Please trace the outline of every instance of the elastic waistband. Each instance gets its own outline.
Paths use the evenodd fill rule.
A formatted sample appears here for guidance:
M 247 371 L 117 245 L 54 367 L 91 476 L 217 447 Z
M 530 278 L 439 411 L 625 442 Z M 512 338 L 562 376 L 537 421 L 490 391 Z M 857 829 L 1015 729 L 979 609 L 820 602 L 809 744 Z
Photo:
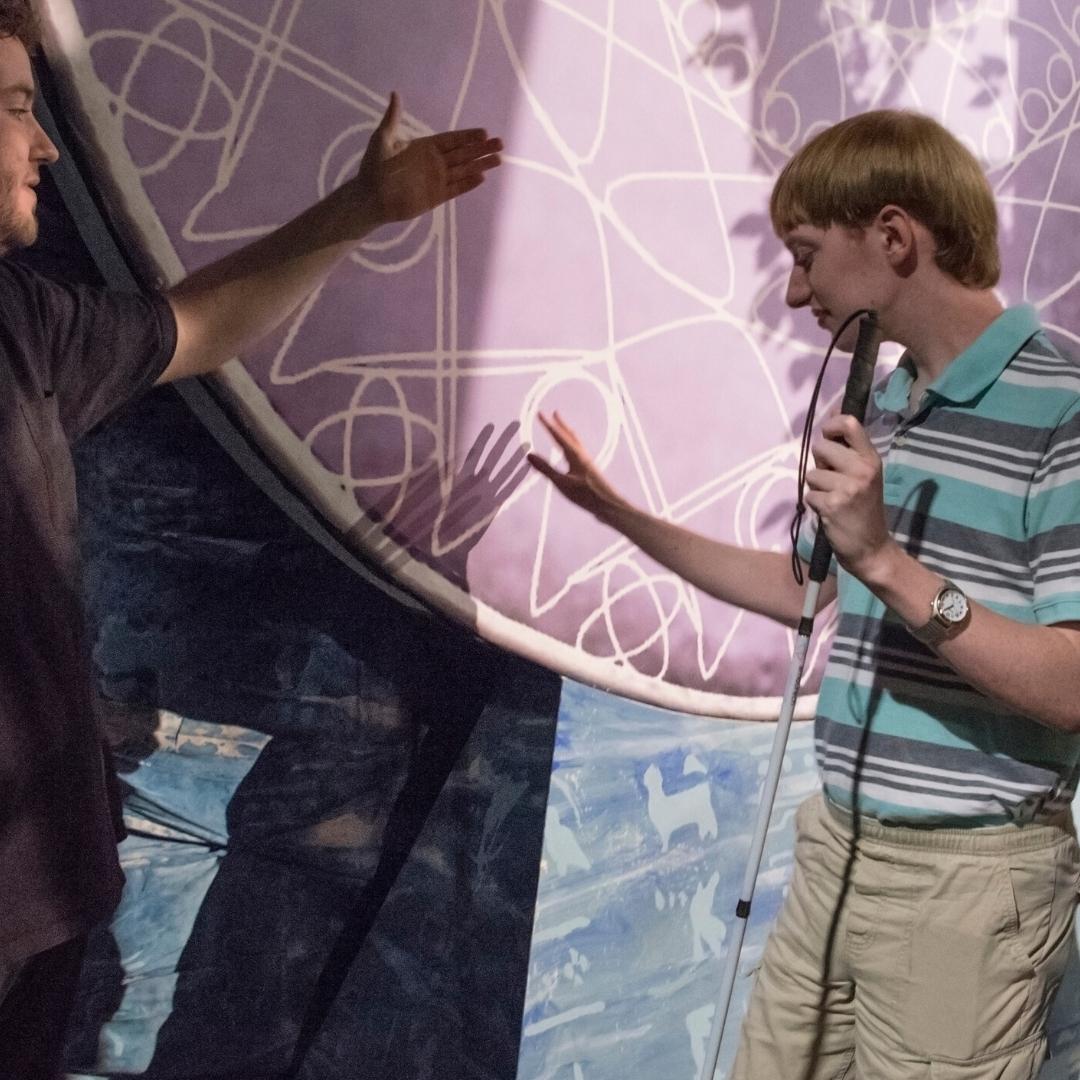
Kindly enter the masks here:
M 851 812 L 833 803 L 821 793 L 817 797 L 827 812 L 823 816 L 829 818 L 846 833 L 860 841 L 911 849 L 972 854 L 999 854 L 1029 852 L 1055 846 L 1068 839 L 1076 837 L 1076 830 L 1071 811 L 1067 810 L 1046 822 L 974 827 L 916 827 L 886 824 L 874 818 L 860 815 L 857 819 Z

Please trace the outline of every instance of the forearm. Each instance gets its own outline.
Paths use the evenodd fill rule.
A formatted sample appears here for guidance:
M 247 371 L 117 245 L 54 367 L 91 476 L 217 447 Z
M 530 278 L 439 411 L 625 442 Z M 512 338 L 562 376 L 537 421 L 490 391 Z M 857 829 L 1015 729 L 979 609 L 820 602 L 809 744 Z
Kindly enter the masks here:
M 550 416 L 540 413 L 539 420 L 566 457 L 567 471 L 561 471 L 536 452 L 528 454 L 529 463 L 557 487 L 566 498 L 616 530 L 658 562 L 713 597 L 788 625 L 797 626 L 804 606 L 804 592 L 794 579 L 789 558 L 779 553 L 748 549 L 712 540 L 647 513 L 627 502 L 604 478 L 570 426 L 556 412 Z M 823 583 L 817 598 L 818 610 L 835 597 L 835 581 L 831 578 Z
M 957 636 L 938 645 L 935 650 L 962 677 L 984 693 L 1017 712 L 1046 725 L 1070 732 L 1080 732 L 1080 633 L 1074 627 L 1021 624 L 972 601 L 970 621 Z M 865 567 L 852 567 L 853 571 L 906 625 L 921 626 L 928 620 L 933 599 L 943 578 L 906 553 L 893 541 Z
M 805 590 L 794 581 L 789 556 L 780 553 L 744 548 L 711 539 L 649 514 L 621 500 L 610 504 L 597 516 L 625 536 L 651 557 L 709 595 L 744 609 L 764 615 L 789 626 L 796 626 L 802 613 Z M 824 585 L 819 598 L 819 608 L 833 599 L 834 587 L 831 579 Z
M 367 204 L 351 199 L 339 189 L 272 233 L 193 273 L 167 292 L 178 321 L 177 357 L 183 360 L 166 375 L 172 377 L 210 372 L 275 329 L 319 286 L 347 253 L 379 223 Z

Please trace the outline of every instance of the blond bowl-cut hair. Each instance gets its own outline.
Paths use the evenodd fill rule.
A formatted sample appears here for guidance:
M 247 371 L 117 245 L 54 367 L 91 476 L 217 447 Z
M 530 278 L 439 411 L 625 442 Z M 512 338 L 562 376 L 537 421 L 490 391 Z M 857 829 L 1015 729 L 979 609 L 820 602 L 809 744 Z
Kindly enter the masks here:
M 884 206 L 892 204 L 904 209 L 929 230 L 935 241 L 935 264 L 962 284 L 974 288 L 993 288 L 1000 276 L 996 208 L 990 186 L 977 160 L 956 137 L 932 118 L 910 111 L 878 110 L 851 117 L 828 128 L 806 143 L 788 162 L 776 182 L 769 202 L 773 229 L 782 236 L 798 225 L 866 227 Z

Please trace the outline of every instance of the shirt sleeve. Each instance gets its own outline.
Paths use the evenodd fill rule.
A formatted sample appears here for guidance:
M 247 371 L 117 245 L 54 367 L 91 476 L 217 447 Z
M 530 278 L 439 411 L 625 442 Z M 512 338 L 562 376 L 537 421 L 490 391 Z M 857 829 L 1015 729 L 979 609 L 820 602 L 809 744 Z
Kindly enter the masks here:
M 29 354 L 39 373 L 43 395 L 56 395 L 60 420 L 71 442 L 153 384 L 171 359 L 176 347 L 176 326 L 171 307 L 164 296 L 138 294 L 58 282 L 4 263 L 0 277 L 0 294 L 6 315 L 10 311 L 22 346 Z
M 1080 620 L 1080 402 L 1072 407 L 1050 437 L 1030 490 L 1027 511 L 1029 557 L 1034 585 L 1033 611 L 1038 622 L 1044 624 Z

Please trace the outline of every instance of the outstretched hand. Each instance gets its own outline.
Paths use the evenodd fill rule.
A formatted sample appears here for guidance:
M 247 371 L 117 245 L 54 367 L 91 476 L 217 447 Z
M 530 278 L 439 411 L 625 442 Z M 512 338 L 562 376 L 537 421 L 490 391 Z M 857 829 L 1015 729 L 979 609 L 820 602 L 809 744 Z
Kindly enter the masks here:
M 477 187 L 483 180 L 486 172 L 500 164 L 501 139 L 491 138 L 480 128 L 446 132 L 409 141 L 402 130 L 400 97 L 394 92 L 385 113 L 368 144 L 354 182 L 371 202 L 373 216 L 377 225 L 409 220 Z
M 550 480 L 561 493 L 572 502 L 595 515 L 600 521 L 609 522 L 612 511 L 625 502 L 602 475 L 574 432 L 555 411 L 550 418 L 541 413 L 537 417 L 564 453 L 568 471 L 560 472 L 535 452 L 528 454 L 527 459 L 534 468 Z

